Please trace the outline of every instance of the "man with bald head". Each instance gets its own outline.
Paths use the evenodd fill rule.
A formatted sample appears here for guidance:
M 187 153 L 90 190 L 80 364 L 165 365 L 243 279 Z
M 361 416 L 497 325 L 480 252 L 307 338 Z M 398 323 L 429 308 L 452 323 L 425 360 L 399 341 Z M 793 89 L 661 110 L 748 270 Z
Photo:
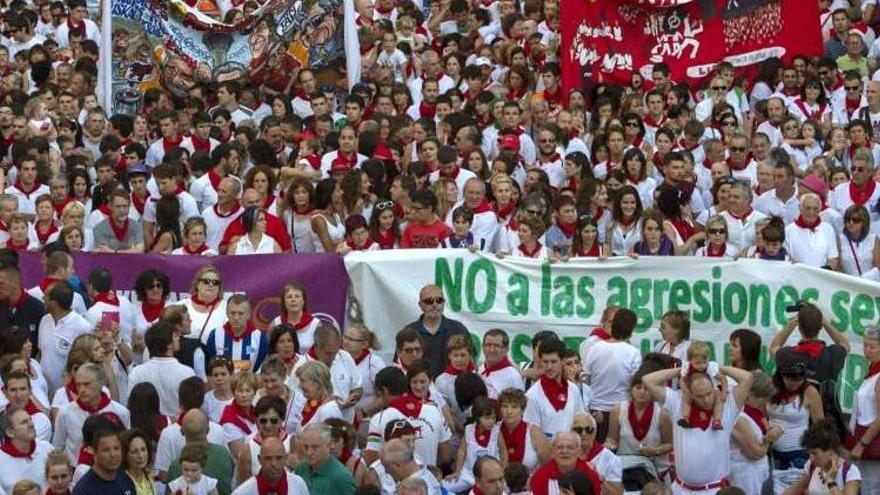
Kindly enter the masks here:
M 401 483 L 411 479 L 421 479 L 427 485 L 427 495 L 439 495 L 443 492 L 437 479 L 426 467 L 422 467 L 414 458 L 414 448 L 401 439 L 392 439 L 381 446 L 379 453 L 380 460 L 387 473 L 391 475 L 395 482 Z
M 291 251 L 292 245 L 290 235 L 284 223 L 274 213 L 267 210 L 262 203 L 259 193 L 254 188 L 249 188 L 243 192 L 241 202 L 241 206 L 245 207 L 252 206 L 256 206 L 263 209 L 267 223 L 266 228 L 266 234 L 274 239 L 281 248 L 282 252 L 286 253 Z M 228 225 L 219 246 L 220 254 L 226 254 L 230 246 L 234 245 L 238 240 L 246 232 L 241 216 Z
M 716 493 L 720 488 L 729 485 L 730 461 L 729 449 L 732 430 L 750 391 L 752 376 L 748 371 L 726 366 L 721 368 L 721 374 L 738 382 L 729 396 L 724 400 L 721 429 L 711 428 L 713 407 L 720 398 L 711 378 L 704 372 L 694 371 L 682 380 L 682 386 L 689 386 L 691 399 L 690 428 L 685 428 L 678 424 L 673 424 L 675 469 L 676 475 L 673 491 L 676 495 L 689 494 L 707 495 Z M 667 383 L 681 376 L 681 369 L 665 369 L 643 376 L 642 381 L 655 400 L 663 406 L 672 417 L 681 417 L 682 392 L 668 387 Z
M 572 421 L 571 430 L 580 436 L 581 444 L 580 459 L 588 463 L 594 467 L 602 484 L 602 494 L 607 495 L 621 495 L 625 492 L 622 482 L 622 462 L 620 458 L 601 443 L 596 440 L 596 421 L 591 414 L 584 412 L 575 413 Z
M 159 479 L 172 480 L 182 475 L 179 456 L 185 444 L 203 445 L 207 452 L 207 461 L 203 473 L 218 480 L 217 488 L 220 495 L 228 495 L 231 491 L 231 482 L 234 470 L 233 460 L 226 446 L 225 438 L 222 428 L 210 422 L 208 418 L 199 408 L 200 406 L 193 407 L 185 402 L 185 396 L 194 393 L 198 395 L 194 384 L 201 381 L 195 376 L 183 381 L 180 388 L 181 410 L 186 411 L 177 422 L 166 427 L 161 434 L 157 449 L 156 466 L 160 472 Z M 174 459 L 170 463 L 165 459 Z
M 467 330 L 462 323 L 444 316 L 445 299 L 442 290 L 437 285 L 429 284 L 421 289 L 419 295 L 419 304 L 422 314 L 418 319 L 406 325 L 401 331 L 412 330 L 418 331 L 423 349 L 423 357 L 430 365 L 430 376 L 435 379 L 447 365 L 447 342 L 453 335 L 461 335 L 468 336 Z
M 206 207 L 202 210 L 201 215 L 207 226 L 206 238 L 205 242 L 208 247 L 219 252 L 219 247 L 224 234 L 229 226 L 239 218 L 243 212 L 239 199 L 242 191 L 242 186 L 239 179 L 232 177 L 226 177 L 220 180 L 216 193 L 216 200 L 214 204 Z
M 274 493 L 305 494 L 310 493 L 305 481 L 299 476 L 286 470 L 287 453 L 281 440 L 275 436 L 263 439 L 258 457 L 261 467 L 260 471 L 254 476 L 245 481 L 234 491 L 234 495 L 259 495 L 265 493 Z
M 499 460 L 489 456 L 482 456 L 474 463 L 473 470 L 475 481 L 475 487 L 471 491 L 469 495 L 503 495 L 505 486 L 504 470 Z
M 547 495 L 560 493 L 558 481 L 564 474 L 577 470 L 588 476 L 592 485 L 592 493 L 601 494 L 601 483 L 595 469 L 579 458 L 581 450 L 581 440 L 576 432 L 558 432 L 553 440 L 553 452 L 550 460 L 542 465 L 534 472 L 530 481 L 530 488 L 533 495 Z

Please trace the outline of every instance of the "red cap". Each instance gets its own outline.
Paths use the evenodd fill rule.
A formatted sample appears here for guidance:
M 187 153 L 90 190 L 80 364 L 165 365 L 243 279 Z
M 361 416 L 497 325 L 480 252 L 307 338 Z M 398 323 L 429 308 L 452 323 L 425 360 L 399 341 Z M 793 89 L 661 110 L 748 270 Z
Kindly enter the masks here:
M 518 151 L 520 148 L 520 141 L 517 135 L 508 134 L 506 135 L 500 136 L 498 141 L 500 149 L 506 149 Z

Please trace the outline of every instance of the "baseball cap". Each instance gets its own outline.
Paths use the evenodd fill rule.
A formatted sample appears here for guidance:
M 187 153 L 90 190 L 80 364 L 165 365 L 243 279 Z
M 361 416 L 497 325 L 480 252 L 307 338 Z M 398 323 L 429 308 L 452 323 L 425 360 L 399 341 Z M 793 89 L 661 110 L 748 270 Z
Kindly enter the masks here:
M 479 66 L 487 66 L 491 67 L 493 65 L 491 61 L 486 57 L 477 57 L 474 62 L 474 65 Z

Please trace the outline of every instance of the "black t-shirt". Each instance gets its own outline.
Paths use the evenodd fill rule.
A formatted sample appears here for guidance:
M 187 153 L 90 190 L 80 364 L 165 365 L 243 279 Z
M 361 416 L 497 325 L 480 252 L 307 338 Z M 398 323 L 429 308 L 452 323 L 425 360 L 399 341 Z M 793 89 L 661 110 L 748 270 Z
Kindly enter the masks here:
M 121 469 L 117 471 L 116 476 L 113 481 L 107 481 L 99 477 L 94 470 L 89 470 L 74 487 L 72 491 L 72 495 L 136 495 L 136 490 L 131 478 Z
M 446 346 L 450 337 L 457 334 L 468 336 L 468 332 L 462 323 L 456 320 L 450 319 L 444 316 L 436 334 L 431 334 L 424 329 L 421 317 L 417 320 L 407 325 L 405 329 L 413 328 L 419 331 L 421 337 L 423 348 L 423 358 L 429 362 L 430 366 L 430 374 L 432 379 L 437 377 L 445 368 L 447 364 Z
M 842 346 L 835 344 L 830 345 L 825 345 L 820 354 L 815 358 L 809 357 L 809 366 L 807 372 L 807 378 L 817 383 L 823 383 L 833 379 L 837 381 L 845 363 L 846 355 L 846 351 Z M 778 349 L 776 357 L 777 362 L 784 360 L 787 353 L 797 353 L 796 347 L 786 346 Z

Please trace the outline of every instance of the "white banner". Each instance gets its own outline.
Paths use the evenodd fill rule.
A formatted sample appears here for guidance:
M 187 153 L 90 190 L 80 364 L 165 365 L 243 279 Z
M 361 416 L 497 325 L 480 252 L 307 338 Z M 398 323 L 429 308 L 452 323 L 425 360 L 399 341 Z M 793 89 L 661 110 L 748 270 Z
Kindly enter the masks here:
M 393 353 L 395 332 L 419 316 L 418 292 L 427 283 L 441 286 L 446 300 L 445 316 L 461 321 L 477 337 L 490 328 L 504 328 L 511 337 L 511 355 L 515 361 L 529 360 L 532 335 L 540 330 L 554 330 L 573 348 L 599 323 L 602 310 L 610 304 L 628 307 L 637 313 L 640 323 L 631 341 L 646 354 L 660 339 L 657 329 L 661 316 L 670 309 L 688 310 L 691 318 L 691 339 L 709 341 L 719 361 L 729 360 L 728 335 L 737 328 L 750 328 L 762 335 L 762 363 L 768 363 L 767 347 L 776 331 L 792 316 L 785 309 L 802 298 L 814 302 L 851 341 L 853 350 L 842 373 L 842 403 L 849 410 L 854 392 L 868 368 L 860 349 L 863 330 L 880 324 L 880 284 L 829 271 L 788 263 L 757 260 L 717 261 L 702 258 L 668 257 L 620 258 L 549 263 L 454 250 L 395 250 L 348 254 L 344 259 L 365 324 L 380 335 L 386 358 Z

